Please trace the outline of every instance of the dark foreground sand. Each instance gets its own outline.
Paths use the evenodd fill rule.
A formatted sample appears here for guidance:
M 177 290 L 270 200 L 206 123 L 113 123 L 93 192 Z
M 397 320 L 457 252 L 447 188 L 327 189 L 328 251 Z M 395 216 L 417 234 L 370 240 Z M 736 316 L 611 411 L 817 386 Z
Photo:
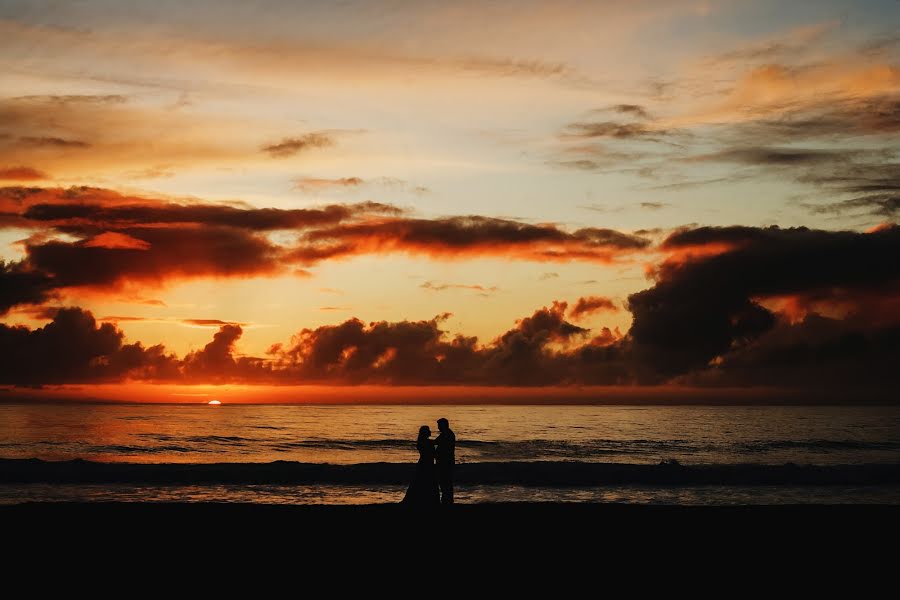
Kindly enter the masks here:
M 693 506 L 559 503 L 506 503 L 460 504 L 428 510 L 414 510 L 402 505 L 278 505 L 223 503 L 26 503 L 0 507 L 0 519 L 9 524 L 55 525 L 64 528 L 91 528 L 118 523 L 133 529 L 152 529 L 160 525 L 169 528 L 181 524 L 196 528 L 216 528 L 226 524 L 231 531 L 258 531 L 266 527 L 299 528 L 308 533 L 347 530 L 390 531 L 409 528 L 434 527 L 460 534 L 471 532 L 496 532 L 557 537 L 600 535 L 625 531 L 684 531 L 702 528 L 753 535 L 785 529 L 809 535 L 850 535 L 871 531 L 875 526 L 885 537 L 900 532 L 900 506 L 878 505 L 774 505 L 752 506 Z
M 412 512 L 399 505 L 341 506 L 289 506 L 246 504 L 104 503 L 38 503 L 0 507 L 4 546 L 24 566 L 7 569 L 10 578 L 37 563 L 55 567 L 32 581 L 42 583 L 82 581 L 89 588 L 124 572 L 132 572 L 125 589 L 145 592 L 148 585 L 198 594 L 211 595 L 210 584 L 234 593 L 238 585 L 251 585 L 253 598 L 288 592 L 301 597 L 319 589 L 326 597 L 347 595 L 355 587 L 367 596 L 435 593 L 442 589 L 481 598 L 485 589 L 509 596 L 514 588 L 530 597 L 565 598 L 627 590 L 643 595 L 655 588 L 667 596 L 710 590 L 718 597 L 743 596 L 755 585 L 761 597 L 777 597 L 818 587 L 832 591 L 837 580 L 853 588 L 846 598 L 881 597 L 894 583 L 895 544 L 900 532 L 900 506 L 773 506 L 699 507 L 590 504 L 510 503 L 464 505 L 428 512 Z M 76 572 L 74 579 L 57 574 L 60 567 Z

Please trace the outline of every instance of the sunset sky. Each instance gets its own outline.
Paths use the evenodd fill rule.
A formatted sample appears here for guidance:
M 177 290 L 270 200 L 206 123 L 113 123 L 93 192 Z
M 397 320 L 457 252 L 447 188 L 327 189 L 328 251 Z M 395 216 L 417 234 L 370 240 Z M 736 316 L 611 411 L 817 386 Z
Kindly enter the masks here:
M 0 351 L 0 385 L 129 384 L 545 386 L 808 387 L 863 389 L 888 397 L 897 389 L 900 358 L 900 2 L 872 1 L 393 2 L 182 1 L 168 2 L 0 0 Z

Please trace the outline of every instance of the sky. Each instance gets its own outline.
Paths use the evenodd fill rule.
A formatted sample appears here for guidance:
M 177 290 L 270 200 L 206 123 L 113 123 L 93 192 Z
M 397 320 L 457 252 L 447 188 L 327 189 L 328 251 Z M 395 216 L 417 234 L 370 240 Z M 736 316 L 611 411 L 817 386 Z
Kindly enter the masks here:
M 492 386 L 669 386 L 693 388 L 844 389 L 894 396 L 900 352 L 900 162 L 900 1 L 810 1 L 458 2 L 0 1 L 0 375 L 8 391 L 36 386 L 149 384 Z

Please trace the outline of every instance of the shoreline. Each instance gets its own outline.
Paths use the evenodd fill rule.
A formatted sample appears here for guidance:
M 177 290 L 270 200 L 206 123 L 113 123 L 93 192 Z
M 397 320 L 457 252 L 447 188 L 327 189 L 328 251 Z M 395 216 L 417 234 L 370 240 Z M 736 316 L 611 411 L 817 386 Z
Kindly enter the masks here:
M 501 485 L 559 487 L 583 487 L 632 484 L 672 486 L 715 485 L 766 486 L 773 485 L 900 485 L 900 463 L 880 463 L 835 465 L 761 464 L 706 464 L 688 465 L 672 462 L 652 464 L 556 461 L 465 462 L 456 466 L 454 478 L 457 485 Z M 83 460 L 49 461 L 37 459 L 0 459 L 0 484 L 76 484 L 233 485 L 271 484 L 282 485 L 320 484 L 353 485 L 406 485 L 413 477 L 415 466 L 411 463 L 373 463 L 339 464 L 280 461 L 263 463 L 106 463 Z
M 226 523 L 230 531 L 278 531 L 284 527 L 300 527 L 306 532 L 321 532 L 373 530 L 388 532 L 399 528 L 438 524 L 451 527 L 457 535 L 482 535 L 486 532 L 526 532 L 530 535 L 561 537 L 669 529 L 686 531 L 698 528 L 708 528 L 757 534 L 760 529 L 770 530 L 786 523 L 794 533 L 821 535 L 824 523 L 830 535 L 848 535 L 877 530 L 886 535 L 900 528 L 900 505 L 842 504 L 820 505 L 815 504 L 712 506 L 652 505 L 550 502 L 492 502 L 417 509 L 400 504 L 328 505 L 322 504 L 292 505 L 230 503 L 134 502 L 35 502 L 0 506 L 0 519 L 17 527 L 58 527 L 79 530 L 126 525 L 131 529 L 153 531 L 159 524 L 168 529 L 180 525 L 195 530 L 216 530 Z

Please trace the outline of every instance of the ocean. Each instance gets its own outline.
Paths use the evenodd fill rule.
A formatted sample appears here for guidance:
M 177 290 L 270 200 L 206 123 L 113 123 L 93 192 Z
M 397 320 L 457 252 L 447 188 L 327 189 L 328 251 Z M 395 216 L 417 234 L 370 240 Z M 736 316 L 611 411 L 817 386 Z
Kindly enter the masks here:
M 803 406 L 381 406 L 93 404 L 0 404 L 0 504 L 34 501 L 187 501 L 357 504 L 399 502 L 417 457 L 414 440 L 419 427 L 446 416 L 457 436 L 457 502 L 535 501 L 670 504 L 900 503 L 900 407 Z

